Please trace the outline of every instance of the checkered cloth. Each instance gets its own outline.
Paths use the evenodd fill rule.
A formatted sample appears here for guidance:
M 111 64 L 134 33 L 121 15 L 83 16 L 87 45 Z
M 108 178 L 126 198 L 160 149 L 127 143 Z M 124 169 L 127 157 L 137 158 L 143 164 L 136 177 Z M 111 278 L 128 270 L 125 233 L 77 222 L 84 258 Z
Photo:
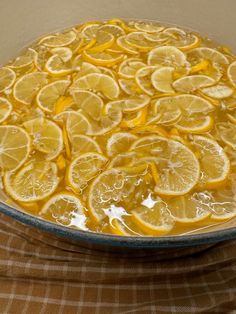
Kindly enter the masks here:
M 200 247 L 193 249 L 174 250 L 170 252 L 164 250 L 160 251 L 140 252 L 130 254 L 118 252 L 103 252 L 97 249 L 86 248 L 26 226 L 0 214 L 0 314 L 55 314 L 94 313 L 98 314 L 137 313 L 236 313 L 236 242 L 234 241 L 206 247 Z

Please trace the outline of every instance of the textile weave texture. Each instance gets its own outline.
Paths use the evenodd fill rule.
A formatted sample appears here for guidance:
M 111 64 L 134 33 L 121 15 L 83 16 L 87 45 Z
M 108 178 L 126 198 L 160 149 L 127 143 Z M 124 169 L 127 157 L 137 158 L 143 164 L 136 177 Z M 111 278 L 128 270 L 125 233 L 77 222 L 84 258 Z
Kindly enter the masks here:
M 0 313 L 7 314 L 79 314 L 154 313 L 236 313 L 236 241 L 230 241 L 206 247 L 170 251 L 162 250 L 129 253 L 105 251 L 74 243 L 68 240 L 56 237 L 20 223 L 0 213 Z

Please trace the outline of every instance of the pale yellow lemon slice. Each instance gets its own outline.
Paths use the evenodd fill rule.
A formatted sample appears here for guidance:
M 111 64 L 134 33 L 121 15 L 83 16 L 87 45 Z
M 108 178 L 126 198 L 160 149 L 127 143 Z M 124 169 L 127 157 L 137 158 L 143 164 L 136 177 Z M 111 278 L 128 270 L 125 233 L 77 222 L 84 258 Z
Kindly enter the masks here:
M 137 136 L 133 134 L 125 132 L 119 132 L 117 133 L 113 133 L 111 137 L 108 139 L 106 147 L 108 157 L 109 156 L 113 156 L 127 151 L 131 145 L 136 139 L 137 141 Z
M 63 62 L 67 62 L 72 59 L 73 54 L 72 50 L 70 48 L 66 47 L 59 47 L 51 49 L 51 53 L 58 56 L 62 59 Z
M 136 71 L 145 66 L 145 63 L 140 60 L 142 59 L 138 58 L 128 58 L 121 63 L 119 67 L 118 73 L 121 77 L 129 79 L 135 77 Z
M 128 128 L 133 128 L 144 125 L 146 123 L 147 117 L 147 108 L 144 108 L 136 112 L 132 112 L 124 114 L 122 121 L 120 125 L 121 127 Z
M 162 104 L 162 106 L 171 106 L 171 104 L 176 107 L 181 109 L 182 115 L 181 113 L 181 118 L 176 124 L 176 128 L 183 132 L 192 133 L 202 133 L 206 132 L 213 127 L 213 120 L 208 114 L 214 110 L 213 105 L 206 100 L 198 96 L 192 95 L 183 94 L 183 95 L 161 98 L 158 103 Z
M 70 112 L 66 112 L 65 114 L 66 124 L 66 128 L 70 141 L 73 142 L 74 135 L 75 136 L 82 134 L 89 134 L 87 133 L 91 132 L 91 127 L 90 123 L 86 117 L 81 113 L 79 112 L 72 111 Z
M 159 47 L 155 48 L 149 52 L 147 61 L 149 65 L 153 66 L 158 65 L 168 66 L 178 68 L 186 65 L 186 55 L 177 48 L 173 46 L 162 46 L 164 47 Z
M 116 37 L 119 37 L 125 35 L 125 32 L 122 27 L 118 26 L 119 25 L 106 24 L 104 25 L 103 25 L 98 29 L 101 31 L 103 31 L 111 34 Z
M 232 95 L 234 91 L 232 88 L 224 84 L 220 83 L 220 84 L 208 87 L 202 88 L 201 91 L 208 96 L 211 97 L 218 99 L 223 99 L 228 97 Z
M 190 195 L 175 197 L 169 200 L 168 200 L 167 204 L 172 216 L 173 216 L 174 220 L 180 223 L 185 224 L 190 224 L 202 221 L 208 217 L 209 217 L 211 213 L 210 212 L 208 207 L 198 202 L 194 196 L 190 194 Z
M 39 43 L 51 48 L 58 47 L 62 47 L 70 45 L 76 38 L 77 35 L 76 32 L 72 31 L 68 31 L 68 32 L 51 35 L 45 37 L 41 39 Z
M 57 102 L 61 96 L 65 95 L 66 91 L 70 84 L 70 80 L 58 80 L 47 85 L 42 88 L 37 95 L 36 100 L 38 106 L 43 110 L 47 112 L 53 112 L 55 111 Z
M 142 95 L 138 96 L 131 96 L 127 99 L 125 99 L 109 102 L 107 105 L 122 111 L 125 113 L 134 112 L 138 111 L 141 109 L 142 109 L 148 105 L 150 101 L 150 97 L 146 95 Z
M 153 74 L 158 68 L 157 66 L 146 66 L 141 68 L 136 72 L 135 76 L 135 80 L 138 86 L 142 91 L 150 96 L 152 96 L 155 94 L 156 90 L 153 86 L 152 82 L 153 83 L 151 78 Z
M 220 123 L 216 125 L 218 133 L 219 132 L 220 137 L 223 142 L 231 147 L 236 150 L 236 125 L 229 122 L 227 123 Z
M 197 136 L 195 135 L 192 142 L 198 153 L 199 158 L 198 159 L 200 164 L 201 170 L 200 183 L 209 188 L 217 186 L 225 180 L 226 180 L 230 170 L 230 162 L 223 149 L 217 142 L 209 138 L 202 136 Z
M 123 198 L 124 193 L 123 188 L 125 179 L 125 175 L 121 170 L 115 169 L 110 169 L 103 172 L 98 176 L 95 179 L 92 183 L 89 190 L 88 205 L 90 213 L 94 220 L 98 222 L 102 220 L 106 217 L 106 209 L 109 209 L 111 207 L 112 203 L 116 203 Z
M 27 159 L 29 155 L 31 147 L 31 141 L 30 137 L 26 131 L 20 127 L 11 125 L 7 125 L 5 126 L 0 126 L 0 167 L 3 171 L 8 170 L 14 170 L 20 167 Z
M 173 228 L 174 224 L 174 220 L 171 216 L 166 204 L 159 197 L 154 203 L 152 207 L 148 206 L 141 205 L 137 208 L 132 211 L 132 217 L 134 221 L 141 230 L 145 233 L 151 235 L 164 235 L 170 232 Z
M 143 94 L 143 91 L 133 79 L 119 79 L 118 81 L 121 89 L 125 94 L 130 95 L 136 95 Z
M 116 43 L 118 47 L 119 47 L 125 52 L 132 55 L 137 55 L 139 54 L 139 50 L 137 48 L 130 45 L 129 44 L 126 40 L 126 35 L 122 36 L 121 36 L 117 38 Z
M 155 70 L 151 76 L 151 80 L 152 84 L 157 91 L 164 93 L 173 93 L 174 91 L 173 86 L 172 88 L 173 79 L 174 81 L 173 76 L 174 68 L 170 67 L 162 67 L 162 68 Z
M 90 131 L 89 129 L 87 134 L 92 136 L 96 136 L 105 134 L 109 132 L 120 124 L 122 119 L 122 112 L 121 110 L 114 107 L 109 103 L 105 106 L 105 107 L 99 120 L 91 119 L 90 120 L 91 127 Z
M 176 123 L 180 118 L 182 113 L 181 109 L 178 105 L 173 102 L 164 101 L 163 98 L 159 99 L 153 103 L 151 110 L 149 110 L 149 114 L 147 120 L 148 120 L 147 124 L 159 124 L 170 125 Z
M 60 128 L 57 124 L 50 120 L 42 117 L 41 118 L 37 118 L 23 123 L 24 126 L 33 139 L 33 145 L 37 150 L 46 154 L 46 159 L 51 160 L 55 158 L 60 154 L 63 149 L 63 137 L 62 132 Z
M 101 52 L 107 49 L 112 46 L 115 40 L 115 37 L 110 33 L 100 30 L 100 27 L 96 34 L 95 43 L 89 49 L 90 52 L 97 53 Z M 88 50 L 88 49 L 89 48 L 85 49 Z
M 100 154 L 93 152 L 89 152 L 79 156 L 72 161 L 67 170 L 66 179 L 67 184 L 71 187 L 74 191 L 79 192 L 83 191 L 87 186 L 89 182 L 90 181 L 98 175 L 98 173 L 102 171 L 108 161 L 108 159 L 104 156 Z
M 16 79 L 16 75 L 14 71 L 12 69 L 5 67 L 1 68 L 0 69 L 0 92 L 2 92 L 10 88 L 14 83 Z
M 165 139 L 164 137 L 154 136 L 146 136 L 135 141 L 129 150 L 144 155 L 156 157 L 156 165 L 160 180 L 159 184 L 155 188 L 155 192 L 162 195 L 183 195 L 190 191 L 197 183 L 199 179 L 200 169 L 199 163 L 193 152 L 185 146 L 177 141 Z
M 7 119 L 11 113 L 12 111 L 13 106 L 12 105 L 6 98 L 2 97 L 0 97 L 0 123 L 1 123 Z
M 14 172 L 7 172 L 4 177 L 4 186 L 6 190 L 12 198 L 18 201 L 25 202 L 32 202 L 44 199 L 53 193 L 56 189 L 59 183 L 59 179 L 57 175 L 57 167 L 55 163 L 46 161 L 41 162 L 33 162 L 29 163 L 18 171 L 13 173 Z
M 141 52 L 145 52 L 150 50 L 157 45 L 156 44 L 155 42 L 148 41 L 145 36 L 145 33 L 143 32 L 132 32 L 128 34 L 127 34 L 125 38 L 124 39 L 128 45 L 129 45 L 135 49 L 137 49 L 141 51 Z
M 74 156 L 78 156 L 85 153 L 93 152 L 98 153 L 102 153 L 101 149 L 99 145 L 94 139 L 90 137 L 85 135 L 79 134 L 80 135 L 75 135 L 73 136 L 73 140 L 71 143 L 72 151 L 72 155 Z
M 32 102 L 37 93 L 42 87 L 48 83 L 48 77 L 47 73 L 41 72 L 32 72 L 34 73 L 27 74 L 18 79 L 13 89 L 13 95 L 16 100 L 23 103 L 23 104 L 30 105 Z
M 68 227 L 72 227 L 77 228 L 83 230 L 88 230 L 87 225 L 87 218 L 85 212 L 85 208 L 82 203 L 80 199 L 75 195 L 71 193 L 65 192 L 60 192 L 49 199 L 44 205 L 39 214 L 41 217 Z
M 88 62 L 92 63 L 92 64 L 100 66 L 104 66 L 111 67 L 119 63 L 123 60 L 124 56 L 120 54 L 117 54 L 105 52 L 93 52 L 88 50 L 87 52 L 86 49 L 83 53 L 83 59 Z
M 232 85 L 236 88 L 236 61 L 232 62 L 234 63 L 231 63 L 227 70 L 227 75 Z
M 150 33 L 157 33 L 163 30 L 164 28 L 164 27 L 157 23 L 152 22 L 148 22 L 144 21 L 146 22 L 137 22 L 134 24 L 135 28 L 139 31 Z
M 78 108 L 78 109 L 82 109 L 85 113 L 93 119 L 96 120 L 100 120 L 102 112 L 104 105 L 103 100 L 99 96 L 94 93 L 87 90 L 75 90 L 71 92 L 75 103 Z
M 117 83 L 114 79 L 107 75 L 99 73 L 90 73 L 78 79 L 74 83 L 74 88 L 78 88 L 79 89 L 92 91 L 96 93 L 100 94 L 104 97 L 108 98 L 109 99 L 114 99 L 118 97 L 120 91 L 119 87 Z
M 215 80 L 212 78 L 208 76 L 204 75 L 192 75 L 188 76 L 182 77 L 173 82 L 173 86 L 176 91 L 184 93 L 194 92 L 196 90 L 215 84 Z
M 69 64 L 63 61 L 63 59 L 59 56 L 55 54 L 56 55 L 52 55 L 47 61 L 45 65 L 45 69 L 51 74 L 55 76 L 65 76 L 71 73 L 72 71 L 72 70 Z
M 200 47 L 192 50 L 188 53 L 188 58 L 191 59 L 191 58 L 195 59 L 204 60 L 208 60 L 212 63 L 219 63 L 217 64 L 227 65 L 229 62 L 226 56 L 220 52 L 215 49 L 206 47 Z

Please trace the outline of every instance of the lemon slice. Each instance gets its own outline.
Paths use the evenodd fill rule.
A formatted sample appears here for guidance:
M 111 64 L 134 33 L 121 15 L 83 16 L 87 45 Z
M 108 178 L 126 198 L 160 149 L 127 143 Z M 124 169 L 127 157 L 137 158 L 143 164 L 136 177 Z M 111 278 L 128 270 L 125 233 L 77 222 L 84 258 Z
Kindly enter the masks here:
M 176 128 L 183 132 L 192 133 L 203 133 L 209 131 L 213 126 L 213 119 L 208 114 L 215 109 L 207 100 L 197 96 L 184 94 L 183 95 L 161 98 L 158 103 L 165 107 L 166 106 L 174 106 L 181 109 L 182 113 L 181 118 L 176 124 Z
M 130 217 L 129 215 L 125 216 L 124 216 L 120 219 L 119 217 L 112 220 L 112 224 L 110 224 L 110 229 L 113 234 L 121 236 L 140 236 L 144 235 L 143 231 L 139 228 L 137 226 Z
M 77 34 L 73 31 L 69 31 L 64 33 L 60 33 L 53 35 L 47 36 L 41 39 L 39 43 L 39 44 L 43 44 L 45 46 L 52 48 L 57 47 L 61 47 L 70 45 L 76 38 Z
M 145 233 L 151 235 L 164 235 L 168 233 L 173 229 L 174 225 L 174 221 L 168 209 L 166 204 L 161 199 L 157 199 L 154 203 L 153 207 L 147 207 L 143 205 L 140 206 L 136 209 L 131 212 L 132 213 L 132 217 L 139 228 Z
M 174 89 L 180 92 L 187 93 L 192 92 L 201 88 L 215 84 L 215 80 L 212 78 L 208 76 L 204 75 L 189 75 L 191 76 L 182 77 L 176 80 L 173 84 Z
M 103 25 L 98 29 L 101 31 L 103 31 L 111 34 L 116 37 L 119 37 L 125 35 L 125 32 L 122 27 L 118 26 L 119 25 L 105 24 L 107 25 Z
M 128 113 L 138 111 L 141 109 L 142 109 L 148 105 L 150 101 L 150 97 L 146 95 L 142 95 L 138 96 L 138 95 L 136 96 L 131 96 L 127 99 L 117 100 L 118 101 L 113 101 L 107 104 L 107 106 L 110 106 L 114 108 L 115 109 L 121 110 L 125 113 Z
M 153 87 L 152 81 L 151 78 L 153 74 L 158 68 L 157 66 L 147 66 L 140 68 L 137 72 L 136 71 L 135 80 L 140 89 L 144 92 L 150 96 L 152 96 L 154 95 L 156 91 Z
M 149 111 L 148 122 L 148 124 L 159 124 L 170 125 L 175 123 L 180 119 L 182 112 L 179 106 L 174 103 L 166 101 L 164 101 L 162 97 L 154 103 L 152 107 L 152 111 Z
M 90 119 L 91 127 L 87 134 L 92 136 L 96 136 L 106 134 L 119 125 L 122 119 L 122 112 L 121 110 L 114 107 L 109 103 L 108 103 L 105 107 L 101 115 L 99 120 L 97 121 L 94 119 Z
M 220 123 L 217 125 L 216 126 L 219 133 L 220 137 L 223 142 L 231 147 L 236 150 L 236 132 L 235 134 L 236 127 L 234 124 L 227 122 L 229 123 Z
M 74 82 L 74 88 L 78 88 L 79 89 L 92 91 L 96 93 L 100 94 L 104 97 L 108 98 L 109 99 L 114 99 L 118 97 L 120 92 L 119 87 L 117 83 L 114 79 L 107 75 L 99 73 L 90 73 L 80 78 Z
M 128 95 L 138 95 L 143 93 L 143 91 L 137 84 L 133 79 L 120 79 L 118 80 L 121 90 Z
M 182 195 L 188 193 L 197 183 L 199 178 L 200 170 L 199 162 L 193 152 L 188 148 L 182 144 L 174 140 L 170 140 L 157 136 L 146 136 L 135 141 L 131 147 L 130 150 L 142 155 L 151 156 L 156 157 L 156 165 L 160 180 L 159 184 L 155 188 L 155 192 L 162 195 Z
M 1 123 L 7 119 L 11 113 L 12 111 L 13 106 L 12 105 L 6 98 L 2 97 L 0 97 L 0 123 Z
M 5 67 L 1 68 L 0 69 L 0 92 L 2 92 L 10 88 L 14 83 L 16 79 L 16 75 L 14 71 L 12 69 Z
M 136 22 L 134 25 L 137 30 L 143 32 L 152 33 L 156 33 L 161 31 L 165 28 L 164 27 L 157 23 L 151 22 Z
M 218 64 L 227 65 L 229 62 L 226 56 L 215 49 L 206 47 L 200 47 L 192 50 L 188 53 L 188 59 L 194 59 L 194 60 L 198 59 L 199 61 L 202 60 L 209 60 L 212 64 L 216 63 Z
M 100 154 L 92 152 L 90 152 L 81 155 L 73 160 L 69 166 L 67 171 L 66 180 L 67 184 L 75 191 L 78 192 L 82 192 L 87 186 L 89 182 L 90 181 L 98 175 L 98 173 L 102 171 L 108 161 L 108 159 L 104 156 Z
M 73 142 L 74 136 L 76 136 L 82 134 L 89 134 L 87 133 L 91 132 L 91 126 L 89 121 L 88 120 L 82 113 L 78 112 L 71 111 L 66 113 L 66 127 L 70 141 L 72 144 Z
M 158 69 L 152 74 L 151 79 L 152 84 L 156 90 L 157 90 L 163 93 L 173 93 L 174 91 L 173 87 L 172 86 L 173 80 L 173 76 L 174 68 L 170 67 L 165 67 Z
M 85 113 L 93 119 L 96 120 L 100 120 L 102 112 L 102 110 L 104 106 L 103 100 L 98 96 L 96 94 L 86 90 L 75 90 L 72 94 L 75 103 L 78 107 L 78 109 L 82 109 Z
M 236 88 L 236 61 L 232 62 L 234 63 L 231 63 L 227 70 L 227 74 L 228 78 L 233 86 Z M 0 89 L 1 91 L 1 87 Z
M 103 31 L 99 30 L 101 29 L 100 27 L 96 34 L 96 41 L 94 45 L 93 44 L 91 48 L 89 48 L 89 51 L 94 53 L 99 52 L 101 52 L 111 47 L 113 44 L 115 40 L 115 37 L 110 33 Z
M 65 76 L 71 73 L 72 71 L 72 70 L 67 63 L 64 62 L 61 57 L 57 55 L 52 55 L 47 61 L 45 65 L 45 69 L 51 74 L 57 76 Z
M 183 51 L 187 51 L 191 49 L 195 48 L 199 46 L 201 42 L 200 38 L 195 34 L 191 33 L 187 33 L 181 29 L 173 27 L 165 29 L 162 33 L 169 36 L 169 43 L 174 46 L 178 47 L 179 49 Z
M 110 169 L 103 172 L 95 178 L 90 187 L 89 191 L 88 202 L 88 206 L 90 213 L 94 220 L 98 222 L 103 220 L 106 216 L 106 209 L 110 209 L 113 204 L 118 202 L 124 198 L 124 192 L 123 188 L 125 179 L 125 174 L 121 170 L 115 169 Z
M 217 84 L 219 85 L 209 86 L 211 87 L 202 88 L 201 91 L 208 96 L 211 97 L 218 99 L 223 99 L 228 97 L 232 95 L 234 91 L 233 89 L 228 86 L 224 84 Z
M 37 93 L 42 87 L 48 83 L 48 77 L 47 73 L 41 72 L 32 72 L 34 73 L 27 74 L 18 79 L 13 89 L 13 95 L 16 100 L 23 103 L 29 106 L 32 102 Z
M 230 162 L 223 149 L 217 142 L 213 140 L 206 137 L 194 135 L 193 140 L 193 144 L 196 148 L 199 155 L 199 161 L 201 168 L 200 184 L 203 184 L 209 188 L 217 186 L 224 181 L 227 177 L 229 173 L 230 169 Z
M 63 62 L 67 62 L 72 59 L 73 54 L 72 50 L 70 48 L 66 47 L 57 47 L 59 48 L 55 48 L 51 49 L 51 53 L 55 55 L 56 55 L 61 58 Z
M 12 198 L 18 201 L 25 202 L 32 202 L 44 199 L 53 193 L 56 189 L 58 185 L 59 181 L 57 174 L 57 167 L 55 163 L 49 162 L 32 162 L 25 166 L 15 173 L 11 172 L 7 172 L 4 177 L 4 185 L 6 190 Z
M 63 148 L 63 138 L 61 129 L 53 122 L 49 120 L 42 117 L 43 118 L 38 118 L 28 121 L 23 124 L 27 131 L 32 137 L 34 146 L 37 150 L 46 154 L 46 159 L 51 160 L 57 157 L 61 152 Z
M 117 46 L 121 48 L 123 51 L 132 55 L 137 55 L 139 54 L 139 50 L 135 47 L 132 46 L 127 43 L 126 39 L 126 35 L 122 36 L 121 36 L 117 38 L 116 42 Z
M 84 24 L 86 25 L 82 28 L 81 32 L 82 36 L 83 37 L 90 40 L 90 39 L 95 38 L 98 31 L 100 27 L 100 24 L 98 23 L 91 23 L 87 24 Z
M 134 164 L 137 159 L 137 154 L 134 152 L 128 152 L 121 153 L 117 155 L 113 158 L 111 160 L 108 166 L 109 169 L 116 168 L 131 166 Z
M 39 214 L 41 217 L 68 227 L 74 227 L 83 230 L 88 230 L 87 225 L 86 227 L 87 222 L 87 218 L 86 216 L 84 207 L 81 202 L 79 198 L 71 193 L 65 192 L 60 192 L 49 199 L 44 205 L 42 209 Z
M 34 49 L 28 48 L 24 53 L 16 58 L 9 66 L 11 68 L 15 70 L 16 71 L 22 70 L 26 70 L 27 68 L 31 66 L 37 53 Z
M 90 63 L 82 61 L 81 58 L 80 54 L 79 57 L 79 59 L 77 63 L 76 58 L 74 59 L 73 68 L 77 71 L 78 71 L 74 77 L 73 78 L 76 83 L 76 81 L 77 79 L 88 74 L 93 73 L 101 73 L 100 69 L 96 66 Z M 70 87 L 73 88 L 73 85 Z
M 70 80 L 58 80 L 47 85 L 42 88 L 37 95 L 36 100 L 38 106 L 43 110 L 47 112 L 54 112 L 55 110 L 56 104 L 60 97 L 64 95 L 65 95 L 66 91 L 70 84 Z
M 155 48 L 149 52 L 147 61 L 148 65 L 154 66 L 158 65 L 174 67 L 176 68 L 185 66 L 186 64 L 186 57 L 184 53 L 177 48 L 173 46 L 161 46 L 163 47 L 159 47 Z
M 115 71 L 105 67 L 99 66 L 97 67 L 100 72 L 100 73 L 110 76 L 114 79 L 116 79 L 116 73 Z
M 126 36 L 124 39 L 128 45 L 129 45 L 135 49 L 137 49 L 141 51 L 141 52 L 145 52 L 150 50 L 157 45 L 156 44 L 155 42 L 148 41 L 145 36 L 145 33 L 143 32 L 132 32 L 127 35 Z
M 7 125 L 5 126 L 0 126 L 0 168 L 5 171 L 6 170 L 14 170 L 20 167 L 27 159 L 29 155 L 31 147 L 31 142 L 30 137 L 26 131 L 18 126 L 13 126 Z
M 123 60 L 124 56 L 119 54 L 115 54 L 104 52 L 96 52 L 84 51 L 83 53 L 83 57 L 85 61 L 92 63 L 92 64 L 102 66 L 111 67 L 119 63 Z
M 88 136 L 79 134 L 81 135 L 74 135 L 73 137 L 73 141 L 71 142 L 72 150 L 72 155 L 75 156 L 79 156 L 86 153 L 93 152 L 98 153 L 102 153 L 101 149 L 98 143 L 92 138 Z
M 208 206 L 205 206 L 199 202 L 197 200 L 194 194 L 190 195 L 175 197 L 171 199 L 166 203 L 168 203 L 168 207 L 174 220 L 180 223 L 185 224 L 190 224 L 202 221 L 208 217 L 209 217 L 211 213 L 210 212 Z
M 135 77 L 136 71 L 145 66 L 145 63 L 141 62 L 141 59 L 137 58 L 128 58 L 121 63 L 119 67 L 118 73 L 121 77 L 130 79 L 131 78 Z
M 115 133 L 108 139 L 106 147 L 108 157 L 109 156 L 113 156 L 127 151 L 131 145 L 136 139 L 137 141 L 137 137 L 136 135 L 125 132 L 117 132 L 119 133 Z
M 144 125 L 146 123 L 147 117 L 147 108 L 144 108 L 136 112 L 132 112 L 128 113 L 125 114 L 121 123 L 121 127 L 128 128 L 134 128 L 138 126 Z

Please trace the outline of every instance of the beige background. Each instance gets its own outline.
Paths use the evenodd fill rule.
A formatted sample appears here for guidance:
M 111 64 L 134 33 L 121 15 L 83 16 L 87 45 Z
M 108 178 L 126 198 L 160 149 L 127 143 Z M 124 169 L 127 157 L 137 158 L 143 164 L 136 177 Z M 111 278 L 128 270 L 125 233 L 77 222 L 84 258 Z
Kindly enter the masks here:
M 156 19 L 157 20 L 181 25 L 192 28 L 206 34 L 223 43 L 231 45 L 236 49 L 236 0 L 115 0 L 27 0 L 0 0 L 0 64 L 6 62 L 8 58 L 15 55 L 17 51 L 42 34 L 73 25 L 86 20 L 116 17 Z

